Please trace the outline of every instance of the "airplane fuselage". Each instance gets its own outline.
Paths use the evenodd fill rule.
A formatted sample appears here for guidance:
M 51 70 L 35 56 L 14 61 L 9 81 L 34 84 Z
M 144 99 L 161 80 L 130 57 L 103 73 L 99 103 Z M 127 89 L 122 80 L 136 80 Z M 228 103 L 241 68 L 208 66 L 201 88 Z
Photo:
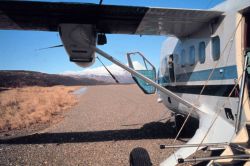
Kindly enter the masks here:
M 244 40 L 246 35 L 246 30 L 243 31 L 243 27 L 248 28 L 245 26 L 248 15 L 246 9 L 243 13 L 244 6 L 239 6 L 237 8 L 226 10 L 224 15 L 205 26 L 201 29 L 190 36 L 184 38 L 168 37 L 162 46 L 160 61 L 159 78 L 159 84 L 176 93 L 183 98 L 199 106 L 202 105 L 210 110 L 224 109 L 220 112 L 220 116 L 233 125 L 235 125 L 237 114 L 237 110 L 239 99 L 239 85 L 236 84 L 240 81 L 243 70 L 243 65 L 246 46 L 246 40 Z M 165 106 L 176 113 L 187 115 L 191 110 L 163 93 L 159 91 L 159 95 Z M 190 115 L 194 117 L 198 117 L 198 113 L 194 112 Z

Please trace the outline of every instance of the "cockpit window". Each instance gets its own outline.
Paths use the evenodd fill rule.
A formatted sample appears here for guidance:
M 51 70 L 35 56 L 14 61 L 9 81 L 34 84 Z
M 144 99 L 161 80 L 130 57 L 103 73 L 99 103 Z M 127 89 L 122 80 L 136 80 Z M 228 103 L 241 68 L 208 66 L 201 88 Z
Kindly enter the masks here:
M 166 74 L 167 76 L 167 56 L 165 56 L 161 61 L 161 65 L 160 70 L 161 74 L 165 76 Z

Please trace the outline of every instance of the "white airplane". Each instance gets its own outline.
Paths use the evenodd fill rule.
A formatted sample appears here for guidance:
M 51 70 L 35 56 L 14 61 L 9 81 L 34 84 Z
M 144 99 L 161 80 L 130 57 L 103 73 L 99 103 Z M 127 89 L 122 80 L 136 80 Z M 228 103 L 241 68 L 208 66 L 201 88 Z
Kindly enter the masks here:
M 63 45 L 67 52 L 71 61 L 83 67 L 91 66 L 95 61 L 95 52 L 130 72 L 138 85 L 147 94 L 158 93 L 160 101 L 175 114 L 179 128 L 176 139 L 184 127 L 190 116 L 199 120 L 199 127 L 192 138 L 184 145 L 162 145 L 161 148 L 180 148 L 160 164 L 164 166 L 170 166 L 185 162 L 202 161 L 208 165 L 250 165 L 250 151 L 248 147 L 249 139 L 250 120 L 249 81 L 250 72 L 248 62 L 250 43 L 250 0 L 228 0 L 208 10 L 155 8 L 143 7 L 119 6 L 76 3 L 43 2 L 21 1 L 0 1 L 0 29 L 55 31 L 59 32 Z M 156 70 L 144 56 L 139 53 L 127 53 L 129 67 L 119 62 L 113 57 L 96 47 L 96 44 L 106 44 L 105 34 L 163 35 L 168 36 L 163 44 L 160 58 L 161 62 L 158 77 L 156 77 Z M 130 165 L 150 165 L 148 154 L 140 147 L 131 151 L 130 160 Z M 223 152 L 216 156 L 193 158 L 187 158 L 202 148 L 214 151 L 219 149 Z M 145 66 L 143 70 L 136 70 L 133 64 L 134 55 L 140 55 Z

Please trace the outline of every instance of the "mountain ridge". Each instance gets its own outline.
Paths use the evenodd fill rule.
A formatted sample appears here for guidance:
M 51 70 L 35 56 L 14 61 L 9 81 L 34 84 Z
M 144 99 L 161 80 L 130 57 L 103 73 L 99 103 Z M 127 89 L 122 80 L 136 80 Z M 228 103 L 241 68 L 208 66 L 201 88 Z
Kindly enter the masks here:
M 5 87 L 5 88 L 9 87 L 13 87 L 36 86 L 42 86 L 46 87 L 48 86 L 63 85 L 67 86 L 88 85 L 104 85 L 109 83 L 103 81 L 97 80 L 93 78 L 76 78 L 74 77 L 57 74 L 50 74 L 39 72 L 34 71 L 18 70 L 0 70 L 0 87 Z
M 91 68 L 89 68 L 84 70 L 76 71 L 66 71 L 60 74 L 63 74 L 61 75 L 72 76 L 78 78 L 93 78 L 100 81 L 102 80 L 109 83 L 115 83 L 114 79 L 112 78 L 106 69 L 102 66 L 99 67 Z M 114 64 L 108 66 L 106 66 L 111 73 L 117 78 L 120 83 L 130 84 L 135 83 L 130 73 L 118 66 Z M 137 69 L 141 69 L 144 67 L 142 66 L 141 66 L 139 62 L 135 61 L 136 62 L 133 62 L 137 68 Z

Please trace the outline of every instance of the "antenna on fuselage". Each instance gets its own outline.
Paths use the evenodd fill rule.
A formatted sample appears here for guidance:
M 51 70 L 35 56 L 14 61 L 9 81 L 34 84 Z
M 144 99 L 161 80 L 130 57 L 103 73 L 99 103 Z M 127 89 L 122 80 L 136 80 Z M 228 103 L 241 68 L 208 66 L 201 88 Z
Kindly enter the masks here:
M 63 45 L 61 44 L 59 45 L 57 45 L 43 48 L 37 49 L 35 50 L 37 51 L 41 51 L 42 50 L 54 48 L 63 47 Z

